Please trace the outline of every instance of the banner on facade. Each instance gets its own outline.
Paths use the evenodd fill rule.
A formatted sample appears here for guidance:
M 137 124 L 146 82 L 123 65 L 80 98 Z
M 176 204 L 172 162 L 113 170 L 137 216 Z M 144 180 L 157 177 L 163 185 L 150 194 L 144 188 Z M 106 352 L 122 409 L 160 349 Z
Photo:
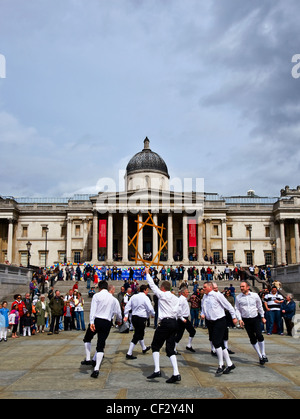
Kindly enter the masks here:
M 106 248 L 106 240 L 107 232 L 106 234 L 107 228 L 107 221 L 105 220 L 99 220 L 99 248 Z
M 195 247 L 197 246 L 196 229 L 196 220 L 194 219 L 190 219 L 189 222 L 189 247 Z

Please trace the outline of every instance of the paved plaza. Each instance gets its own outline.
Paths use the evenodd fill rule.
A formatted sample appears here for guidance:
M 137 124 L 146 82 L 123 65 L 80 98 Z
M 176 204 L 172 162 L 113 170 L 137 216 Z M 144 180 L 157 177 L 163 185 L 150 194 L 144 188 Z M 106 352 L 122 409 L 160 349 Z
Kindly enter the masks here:
M 0 399 L 92 399 L 111 400 L 115 399 L 156 400 L 165 401 L 169 399 L 187 400 L 192 399 L 300 399 L 300 339 L 292 337 L 275 335 L 265 336 L 267 355 L 270 363 L 261 366 L 244 330 L 238 329 L 230 330 L 229 337 L 230 348 L 236 353 L 231 356 L 237 368 L 228 375 L 216 377 L 217 359 L 211 356 L 207 330 L 198 327 L 193 343 L 196 353 L 190 353 L 185 348 L 188 337 L 186 333 L 179 345 L 178 365 L 183 381 L 171 385 L 165 382 L 172 374 L 171 364 L 163 349 L 161 353 L 161 365 L 162 377 L 151 381 L 145 378 L 154 371 L 151 351 L 143 355 L 138 344 L 135 349 L 136 360 L 127 360 L 125 356 L 133 333 L 121 334 L 113 327 L 108 339 L 104 358 L 98 379 L 91 378 L 91 367 L 80 365 L 85 356 L 83 340 L 84 331 L 62 331 L 57 335 L 48 336 L 47 333 L 15 339 L 9 338 L 7 342 L 0 342 Z M 152 318 L 151 326 L 146 328 L 145 341 L 146 345 L 150 344 L 154 331 Z M 92 344 L 92 352 L 95 347 L 95 339 Z

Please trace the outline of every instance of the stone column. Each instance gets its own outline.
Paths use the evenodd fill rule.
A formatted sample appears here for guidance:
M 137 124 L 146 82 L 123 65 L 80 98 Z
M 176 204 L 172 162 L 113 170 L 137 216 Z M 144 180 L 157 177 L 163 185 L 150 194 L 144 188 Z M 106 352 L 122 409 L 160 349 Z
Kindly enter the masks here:
M 299 220 L 296 219 L 295 222 L 294 226 L 295 230 L 295 245 L 296 263 L 299 264 L 300 262 L 300 257 L 299 240 Z
M 286 250 L 285 235 L 285 231 L 284 220 L 280 220 L 280 234 L 281 252 L 281 264 L 286 264 Z
M 153 227 L 152 244 L 152 257 L 153 259 L 156 255 L 158 251 L 158 234 L 157 230 Z M 158 216 L 157 214 L 153 214 L 153 221 L 156 226 L 158 223 Z M 156 261 L 158 260 L 157 258 Z
M 143 229 L 139 231 L 138 238 L 138 251 L 143 259 Z M 138 216 L 139 221 L 143 221 L 143 214 L 141 213 L 139 213 Z M 138 224 L 137 229 L 138 232 L 138 228 L 141 227 L 141 224 Z
M 224 261 L 227 262 L 227 228 L 226 219 L 222 219 L 221 221 L 222 225 L 222 256 Z
M 94 209 L 93 216 L 93 228 L 92 247 L 92 261 L 95 263 L 99 262 L 98 261 L 98 212 L 95 210 Z
M 188 223 L 188 219 L 186 214 L 183 214 L 182 230 L 183 238 L 183 262 L 186 263 L 188 262 Z
M 113 214 L 109 212 L 108 215 L 108 219 L 107 238 L 107 261 L 112 262 L 113 260 Z
M 171 264 L 174 262 L 173 255 L 173 216 L 172 212 L 169 212 L 168 215 L 168 241 L 167 245 L 168 249 L 168 263 Z
M 13 218 L 9 218 L 11 219 L 8 219 L 8 234 L 7 253 L 7 260 L 10 262 L 8 263 L 13 263 L 13 225 Z
M 209 259 L 211 255 L 211 223 L 210 225 L 211 219 L 205 219 L 205 223 L 206 239 L 206 253 L 208 257 Z
M 67 262 L 72 262 L 72 253 L 71 249 L 72 237 L 72 220 L 69 218 L 67 218 L 67 232 L 66 249 L 66 256 Z
M 128 215 L 129 214 L 125 213 L 123 215 L 123 225 L 122 244 L 122 261 L 124 262 L 128 262 Z
M 198 227 L 197 236 L 197 257 L 198 263 L 199 263 L 203 264 L 204 260 L 203 255 L 203 217 L 201 216 L 199 216 L 197 222 L 197 229 Z

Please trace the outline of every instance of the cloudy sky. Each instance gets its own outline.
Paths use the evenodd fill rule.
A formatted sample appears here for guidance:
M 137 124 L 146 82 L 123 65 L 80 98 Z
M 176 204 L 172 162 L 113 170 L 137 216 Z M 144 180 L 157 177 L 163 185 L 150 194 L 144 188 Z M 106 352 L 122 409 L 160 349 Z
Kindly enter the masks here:
M 119 170 L 125 170 L 128 160 L 143 147 L 143 140 L 148 135 L 151 149 L 161 155 L 167 163 L 171 178 L 204 178 L 205 192 L 217 192 L 224 196 L 243 195 L 252 187 L 260 196 L 277 196 L 285 185 L 295 188 L 300 182 L 300 78 L 292 77 L 292 57 L 300 52 L 299 0 L 126 0 L 0 0 L 0 53 L 6 60 L 6 78 L 0 78 L 0 196 L 71 196 L 75 193 L 95 193 L 102 177 L 111 177 L 118 182 Z

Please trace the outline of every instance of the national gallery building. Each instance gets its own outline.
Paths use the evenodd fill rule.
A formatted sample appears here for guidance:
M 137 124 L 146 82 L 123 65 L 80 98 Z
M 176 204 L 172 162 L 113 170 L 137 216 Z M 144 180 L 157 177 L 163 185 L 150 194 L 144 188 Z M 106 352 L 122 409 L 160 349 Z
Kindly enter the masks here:
M 100 192 L 96 195 L 76 195 L 70 198 L 17 198 L 0 196 L 0 263 L 7 262 L 18 265 L 50 266 L 56 263 L 81 263 L 88 262 L 95 265 L 114 264 L 127 266 L 135 263 L 133 259 L 137 251 L 145 258 L 150 260 L 159 253 L 161 264 L 203 265 L 213 263 L 225 263 L 242 265 L 275 265 L 300 263 L 299 227 L 300 217 L 300 186 L 293 190 L 287 186 L 281 190 L 279 197 L 259 197 L 251 190 L 244 196 L 223 197 L 215 193 L 208 193 L 197 187 L 194 192 L 172 190 L 167 165 L 160 155 L 151 150 L 149 139 L 145 138 L 143 149 L 132 157 L 126 166 L 124 191 L 110 191 Z M 137 236 L 138 227 L 149 218 L 149 213 L 154 222 L 160 229 L 145 224 Z M 138 239 L 129 246 L 130 240 L 135 237 Z M 166 245 L 162 248 L 162 238 Z

